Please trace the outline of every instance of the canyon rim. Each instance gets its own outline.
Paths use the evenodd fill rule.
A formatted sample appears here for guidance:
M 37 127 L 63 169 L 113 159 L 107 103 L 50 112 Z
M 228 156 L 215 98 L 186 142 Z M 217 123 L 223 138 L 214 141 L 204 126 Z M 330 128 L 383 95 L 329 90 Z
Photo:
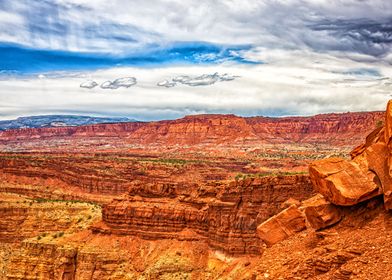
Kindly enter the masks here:
M 386 280 L 391 279 L 392 257 L 392 101 L 391 34 L 392 2 L 384 0 L 273 0 L 204 0 L 98 1 L 76 0 L 0 0 L 0 279 L 85 280 L 172 280 L 270 280 Z

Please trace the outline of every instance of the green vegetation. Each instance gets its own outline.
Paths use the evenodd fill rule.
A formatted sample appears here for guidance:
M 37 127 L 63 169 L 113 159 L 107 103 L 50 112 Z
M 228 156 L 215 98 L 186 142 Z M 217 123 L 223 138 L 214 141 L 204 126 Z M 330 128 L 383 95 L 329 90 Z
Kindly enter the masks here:
M 70 200 L 52 199 L 40 198 L 36 198 L 32 201 L 39 203 L 51 203 L 49 202 L 56 203 L 54 202 L 61 203 L 66 203 L 66 205 L 79 203 L 88 204 L 89 204 L 95 207 L 100 207 L 99 204 L 95 203 L 96 202 L 78 200 Z
M 164 164 L 174 165 L 178 165 L 182 166 L 189 163 L 201 163 L 201 161 L 199 160 L 190 160 L 171 158 L 152 158 L 148 159 L 140 159 L 140 162 L 150 162 Z
M 258 178 L 274 176 L 283 176 L 298 175 L 302 175 L 307 174 L 309 173 L 305 171 L 301 172 L 285 172 L 281 171 L 283 172 L 279 172 L 273 173 L 275 172 L 268 173 L 264 173 L 246 174 L 240 173 L 235 176 L 235 181 L 242 180 L 249 178 Z
M 304 160 L 315 160 L 322 159 L 328 157 L 334 156 L 338 157 L 347 158 L 348 156 L 346 152 L 336 152 L 332 154 L 330 153 L 314 153 L 300 154 L 296 154 L 281 152 L 277 152 L 273 153 L 260 153 L 256 155 L 258 158 L 269 159 L 283 159 Z
M 37 240 L 41 240 L 42 238 L 47 236 L 47 233 L 42 233 L 41 235 L 37 236 Z
M 64 235 L 64 232 L 57 232 L 59 233 L 54 233 L 56 234 L 52 235 L 52 238 L 55 238 L 53 239 L 61 237 Z

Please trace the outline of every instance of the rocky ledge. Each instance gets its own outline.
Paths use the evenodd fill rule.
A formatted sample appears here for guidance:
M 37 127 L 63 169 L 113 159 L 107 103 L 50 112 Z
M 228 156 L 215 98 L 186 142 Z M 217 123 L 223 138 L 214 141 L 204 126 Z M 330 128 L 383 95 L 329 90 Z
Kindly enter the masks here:
M 150 188 L 144 192 L 140 189 L 136 193 L 131 193 L 127 199 L 117 199 L 103 207 L 102 218 L 103 222 L 94 226 L 93 231 L 97 233 L 138 236 L 142 238 L 156 240 L 165 238 L 183 240 L 205 240 L 213 248 L 232 255 L 249 254 L 260 254 L 262 246 L 256 232 L 257 225 L 280 211 L 287 200 L 291 199 L 304 200 L 314 193 L 307 175 L 290 175 L 288 176 L 276 176 L 257 178 L 249 178 L 232 182 L 228 184 L 220 183 L 216 185 L 204 186 L 194 191 L 189 195 L 177 195 L 163 186 L 152 195 Z
M 258 226 L 257 231 L 259 236 L 266 244 L 271 246 L 309 227 L 318 230 L 326 228 L 339 222 L 346 213 L 354 206 L 378 196 L 383 196 L 384 208 L 388 210 L 392 209 L 392 109 L 392 99 L 387 106 L 384 125 L 377 128 L 367 136 L 365 143 L 355 148 L 351 153 L 352 160 L 347 160 L 340 158 L 328 158 L 311 163 L 309 167 L 310 178 L 315 191 L 320 193 L 310 199 L 293 205 L 267 220 Z

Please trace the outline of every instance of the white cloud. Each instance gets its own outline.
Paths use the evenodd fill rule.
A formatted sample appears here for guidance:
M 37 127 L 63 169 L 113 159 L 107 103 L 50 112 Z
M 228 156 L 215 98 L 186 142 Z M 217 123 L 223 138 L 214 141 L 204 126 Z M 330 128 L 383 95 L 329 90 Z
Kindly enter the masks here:
M 98 83 L 92 80 L 87 80 L 89 81 L 82 82 L 80 85 L 81 88 L 84 88 L 91 89 L 97 86 L 98 84 Z
M 67 0 L 41 1 L 27 0 L 17 1 L 5 0 L 0 22 L 4 30 L 15 30 L 15 22 L 19 32 L 0 32 L 0 38 L 30 46 L 78 51 L 94 51 L 120 53 L 142 50 L 147 46 L 157 44 L 161 46 L 176 41 L 203 41 L 222 44 L 249 44 L 271 48 L 310 48 L 321 49 L 340 48 L 344 46 L 365 48 L 366 46 L 351 45 L 354 39 L 333 31 L 312 29 L 312 25 L 328 20 L 334 22 L 343 20 L 360 25 L 353 28 L 365 28 L 362 23 L 371 20 L 375 23 L 389 23 L 392 15 L 392 2 L 384 0 L 288 0 L 261 1 L 247 0 L 173 0 L 169 1 L 161 0 L 117 0 L 107 1 Z M 212 59 L 205 55 L 202 59 Z M 380 33 L 381 38 L 386 35 Z M 381 26 L 377 31 L 382 31 Z
M 0 21 L 0 40 L 22 44 L 30 47 L 116 54 L 145 50 L 152 46 L 163 49 L 175 41 L 202 41 L 219 44 L 252 45 L 249 51 L 231 51 L 236 55 L 251 61 L 264 61 L 263 65 L 242 65 L 226 63 L 208 66 L 181 66 L 138 68 L 116 68 L 79 73 L 45 73 L 46 78 L 40 79 L 36 77 L 18 78 L 8 70 L 4 72 L 0 81 L 0 118 L 45 113 L 74 113 L 112 115 L 123 115 L 140 119 L 153 119 L 172 118 L 195 113 L 234 113 L 244 115 L 279 115 L 296 114 L 305 115 L 325 112 L 371 110 L 383 109 L 392 89 L 391 50 L 391 37 L 392 1 L 380 0 L 273 0 L 213 0 L 155 0 L 111 1 L 65 0 L 43 1 L 26 0 L 16 1 L 6 0 L 1 2 Z M 355 75 L 364 69 L 380 73 L 381 77 Z M 216 54 L 196 54 L 200 61 L 214 60 Z M 209 73 L 231 73 L 217 77 Z M 116 94 L 103 88 L 116 88 Z M 232 75 L 239 75 L 241 79 L 233 79 Z M 231 80 L 225 84 L 216 81 Z M 118 77 L 130 77 L 119 81 Z M 206 85 L 202 87 L 186 86 Z
M 123 78 L 118 78 L 113 81 L 106 81 L 102 83 L 100 87 L 103 89 L 117 89 L 122 87 L 123 88 L 128 88 L 135 85 L 137 82 L 136 78 L 132 77 L 125 77 Z
M 41 79 L 35 77 L 30 79 L 12 79 L 0 81 L 1 118 L 6 119 L 23 115 L 32 115 L 54 113 L 78 113 L 82 114 L 127 116 L 142 120 L 174 118 L 197 113 L 233 113 L 241 115 L 309 115 L 328 112 L 383 110 L 392 90 L 392 71 L 389 65 L 382 62 L 374 62 L 370 65 L 377 69 L 383 77 L 358 76 L 353 72 L 339 72 L 335 70 L 360 69 L 370 66 L 367 62 L 356 62 L 344 57 L 333 57 L 329 55 L 310 52 L 299 55 L 297 51 L 281 53 L 269 53 L 268 64 L 251 66 L 235 64 L 154 68 L 115 68 L 64 76 L 56 75 Z M 157 82 L 180 76 L 198 77 L 202 73 L 229 73 L 242 77 L 228 82 L 216 83 L 202 87 L 179 86 L 164 88 L 157 86 Z M 137 84 L 128 88 L 122 87 L 117 89 L 115 94 L 97 87 L 87 90 L 78 86 L 88 79 L 98 82 L 111 81 L 130 74 L 138 80 Z M 265 56 L 265 52 L 261 49 L 259 53 L 252 52 L 252 56 Z
M 177 84 L 181 84 L 190 86 L 194 87 L 195 86 L 207 86 L 215 84 L 217 82 L 227 81 L 231 81 L 238 77 L 239 76 L 236 76 L 230 75 L 226 73 L 224 74 L 220 74 L 217 72 L 213 74 L 203 74 L 199 76 L 194 76 L 192 77 L 187 75 L 183 75 L 177 76 L 171 79 L 171 81 L 167 80 L 164 80 L 157 83 L 158 86 L 170 88 L 176 86 Z

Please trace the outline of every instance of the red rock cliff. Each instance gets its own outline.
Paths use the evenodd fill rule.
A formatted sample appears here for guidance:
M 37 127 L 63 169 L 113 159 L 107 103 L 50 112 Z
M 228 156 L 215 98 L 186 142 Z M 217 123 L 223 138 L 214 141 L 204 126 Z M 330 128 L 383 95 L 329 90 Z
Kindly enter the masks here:
M 245 118 L 232 115 L 202 115 L 188 116 L 177 120 L 141 123 L 128 123 L 102 124 L 74 127 L 66 127 L 11 130 L 0 132 L 0 142 L 32 140 L 36 139 L 65 138 L 119 138 L 126 139 L 127 143 L 142 144 L 162 144 L 166 145 L 179 144 L 193 145 L 202 143 L 227 144 L 239 142 L 244 143 L 264 142 L 279 143 L 299 142 L 308 143 L 333 142 L 337 144 L 349 144 L 360 139 L 372 130 L 378 122 L 384 120 L 384 112 L 363 112 L 359 113 L 327 114 L 310 117 L 295 117 L 277 118 L 255 117 Z
M 310 196 L 314 193 L 307 175 L 294 175 L 292 176 L 277 176 L 235 181 L 228 185 L 220 183 L 191 190 L 187 193 L 163 186 L 155 190 L 153 196 L 150 190 L 140 189 L 136 192 L 132 190 L 129 199 L 118 199 L 103 207 L 103 225 L 95 227 L 94 231 L 111 234 L 132 235 L 155 240 L 164 238 L 184 240 L 206 240 L 210 247 L 235 255 L 244 254 L 259 254 L 261 250 L 260 241 L 256 234 L 256 226 L 279 211 L 282 203 L 290 198 L 301 200 Z

